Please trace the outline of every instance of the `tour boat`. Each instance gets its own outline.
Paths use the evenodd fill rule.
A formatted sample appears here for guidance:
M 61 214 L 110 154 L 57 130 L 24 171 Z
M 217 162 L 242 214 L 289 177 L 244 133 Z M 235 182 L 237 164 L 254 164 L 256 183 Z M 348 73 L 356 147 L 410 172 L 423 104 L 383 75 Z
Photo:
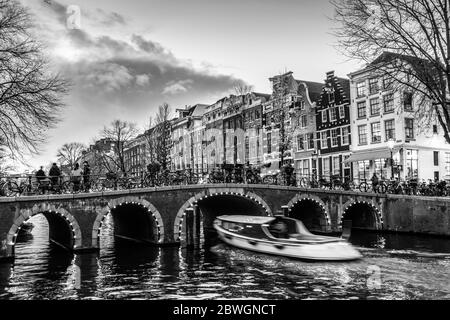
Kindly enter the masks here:
M 274 217 L 256 216 L 230 215 L 218 216 L 214 223 L 214 228 L 216 229 L 221 240 L 228 244 L 239 248 L 263 253 L 283 256 L 307 260 L 313 260 L 336 261 L 355 260 L 363 257 L 351 244 L 344 239 L 340 238 L 314 235 L 308 231 L 301 221 L 295 219 L 279 216 Z

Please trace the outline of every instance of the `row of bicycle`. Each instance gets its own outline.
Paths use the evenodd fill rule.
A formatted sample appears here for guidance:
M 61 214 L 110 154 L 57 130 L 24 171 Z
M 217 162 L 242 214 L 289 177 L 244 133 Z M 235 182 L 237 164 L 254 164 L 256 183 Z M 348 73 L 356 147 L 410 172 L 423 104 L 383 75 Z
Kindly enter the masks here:
M 450 185 L 443 181 L 437 182 L 427 181 L 418 182 L 414 180 L 405 181 L 391 180 L 381 180 L 377 183 L 372 183 L 369 179 L 353 180 L 348 177 L 332 176 L 318 176 L 314 175 L 302 176 L 280 172 L 268 175 L 261 175 L 257 170 L 231 171 L 217 170 L 210 172 L 194 172 L 190 170 L 185 171 L 148 173 L 141 177 L 132 177 L 120 176 L 114 172 L 104 175 L 77 177 L 47 177 L 41 180 L 31 176 L 24 178 L 10 177 L 0 179 L 0 192 L 2 196 L 15 196 L 50 193 L 65 194 L 84 192 L 99 192 L 111 190 L 118 190 L 179 185 L 235 183 L 293 186 L 307 188 L 383 193 L 434 196 L 450 196 Z
M 416 195 L 431 196 L 450 196 L 450 185 L 445 181 L 422 181 L 420 182 L 415 179 L 400 181 L 398 179 L 388 180 L 381 180 L 374 183 L 368 179 L 352 180 L 347 177 L 346 178 L 338 177 L 323 178 L 307 177 L 298 177 L 298 187 L 311 188 L 330 189 L 337 190 L 356 191 L 369 193 L 394 194 Z
M 70 177 L 66 180 L 59 178 L 37 179 L 33 178 L 21 179 L 13 178 L 5 179 L 0 182 L 0 194 L 3 196 L 12 197 L 24 195 L 57 194 L 68 194 L 84 192 L 100 192 L 110 190 L 117 190 L 141 187 L 141 183 L 136 183 L 135 179 L 127 178 L 119 178 L 113 179 L 105 177 L 98 177 L 94 179 L 88 178 L 77 178 L 75 179 Z
M 217 176 L 211 173 L 196 173 L 185 171 L 180 171 L 172 172 L 166 171 L 153 174 L 148 173 L 141 177 L 129 176 L 129 177 L 115 173 L 108 173 L 105 175 L 96 175 L 72 177 L 70 176 L 61 176 L 55 177 L 49 176 L 40 178 L 35 176 L 19 177 L 0 177 L 0 195 L 10 197 L 25 195 L 56 194 L 68 194 L 86 192 L 100 192 L 112 190 L 122 190 L 148 187 L 197 184 L 202 183 L 219 183 L 230 182 L 243 183 L 244 181 L 234 176 L 225 175 L 223 181 Z

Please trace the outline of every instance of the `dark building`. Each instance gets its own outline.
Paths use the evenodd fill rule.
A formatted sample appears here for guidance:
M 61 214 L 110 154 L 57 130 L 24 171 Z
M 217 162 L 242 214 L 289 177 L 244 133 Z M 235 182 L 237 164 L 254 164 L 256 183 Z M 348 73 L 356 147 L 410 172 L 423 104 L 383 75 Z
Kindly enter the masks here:
M 348 79 L 336 77 L 333 71 L 326 73 L 325 84 L 317 104 L 316 113 L 317 139 L 317 151 L 316 155 L 319 163 L 319 175 L 328 180 L 330 176 L 352 177 L 352 171 L 351 164 L 343 162 L 350 156 L 351 135 L 350 128 L 350 83 Z

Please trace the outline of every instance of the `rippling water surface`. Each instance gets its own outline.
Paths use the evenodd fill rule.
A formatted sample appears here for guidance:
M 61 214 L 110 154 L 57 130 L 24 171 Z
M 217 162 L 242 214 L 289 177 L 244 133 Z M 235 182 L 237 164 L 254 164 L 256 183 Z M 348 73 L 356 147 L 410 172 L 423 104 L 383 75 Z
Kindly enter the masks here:
M 450 240 L 401 235 L 380 235 L 355 232 L 350 240 L 364 255 L 363 260 L 346 263 L 314 263 L 253 253 L 229 247 L 220 243 L 193 252 L 177 248 L 155 248 L 115 242 L 112 236 L 111 224 L 107 224 L 103 231 L 101 252 L 76 256 L 57 249 L 49 244 L 47 223 L 44 217 L 38 216 L 32 219 L 35 226 L 32 236 L 17 244 L 15 264 L 0 264 L 0 299 L 301 299 L 450 299 Z

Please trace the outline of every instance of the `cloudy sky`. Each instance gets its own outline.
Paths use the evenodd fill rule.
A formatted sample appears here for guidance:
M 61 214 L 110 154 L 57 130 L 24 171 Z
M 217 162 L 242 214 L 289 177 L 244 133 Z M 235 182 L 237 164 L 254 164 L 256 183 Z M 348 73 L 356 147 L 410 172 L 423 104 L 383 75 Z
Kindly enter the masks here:
M 253 85 L 256 92 L 270 93 L 269 77 L 287 70 L 293 71 L 296 78 L 314 81 L 323 81 L 326 71 L 335 70 L 339 76 L 344 76 L 358 67 L 357 63 L 342 57 L 333 46 L 335 42 L 331 34 L 333 9 L 327 0 L 104 0 L 20 0 L 35 15 L 36 23 L 35 34 L 44 44 L 50 61 L 55 72 L 59 72 L 74 84 L 66 99 L 67 107 L 57 128 L 49 132 L 49 142 L 40 155 L 28 161 L 34 167 L 47 164 L 56 159 L 56 151 L 63 143 L 76 141 L 88 144 L 99 137 L 99 130 L 116 118 L 137 123 L 142 129 L 161 103 L 168 102 L 174 109 L 198 103 L 212 103 L 231 92 L 234 83 L 241 82 Z M 69 6 L 79 6 L 81 13 L 79 22 Z

